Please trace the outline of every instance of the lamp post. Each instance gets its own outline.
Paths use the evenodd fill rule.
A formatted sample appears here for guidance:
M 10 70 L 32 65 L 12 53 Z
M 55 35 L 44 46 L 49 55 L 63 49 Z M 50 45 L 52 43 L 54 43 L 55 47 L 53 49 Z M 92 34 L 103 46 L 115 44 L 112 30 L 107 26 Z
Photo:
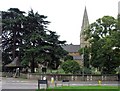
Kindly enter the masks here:
M 118 72 L 118 76 L 119 86 L 120 84 L 120 67 L 119 65 Z
M 120 67 L 119 65 L 118 72 L 118 86 L 120 90 Z
M 83 71 L 82 69 L 83 73 L 82 71 L 83 81 L 84 79 L 84 46 L 83 49 L 83 59 L 82 57 L 83 61 Z

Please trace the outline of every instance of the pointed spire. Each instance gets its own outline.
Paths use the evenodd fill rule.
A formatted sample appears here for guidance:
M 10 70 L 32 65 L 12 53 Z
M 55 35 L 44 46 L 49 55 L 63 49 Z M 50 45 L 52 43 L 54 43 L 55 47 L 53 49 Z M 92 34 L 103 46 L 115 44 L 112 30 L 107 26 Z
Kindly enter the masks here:
M 120 0 L 118 3 L 118 15 L 120 15 Z
M 80 47 L 82 48 L 86 46 L 87 45 L 89 45 L 88 41 L 85 41 L 84 37 L 85 39 L 84 31 L 87 27 L 88 29 L 89 23 L 89 21 L 87 12 L 86 5 L 85 8 L 83 18 L 81 30 L 80 35 Z
M 86 5 L 85 8 L 84 12 L 82 25 L 81 30 L 84 30 L 87 26 L 88 28 L 89 22 L 87 11 L 86 7 Z

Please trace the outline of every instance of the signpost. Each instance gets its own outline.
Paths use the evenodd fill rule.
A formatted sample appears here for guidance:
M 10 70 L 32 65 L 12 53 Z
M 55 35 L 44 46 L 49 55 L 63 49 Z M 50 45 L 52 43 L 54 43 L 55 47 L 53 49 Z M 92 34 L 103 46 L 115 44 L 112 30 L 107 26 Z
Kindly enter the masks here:
M 38 80 L 38 89 L 40 89 L 40 84 L 45 84 L 47 89 L 48 87 L 48 81 L 46 80 Z
M 70 82 L 69 84 L 69 80 L 62 80 L 62 85 L 63 87 L 63 83 L 67 83 L 69 87 Z

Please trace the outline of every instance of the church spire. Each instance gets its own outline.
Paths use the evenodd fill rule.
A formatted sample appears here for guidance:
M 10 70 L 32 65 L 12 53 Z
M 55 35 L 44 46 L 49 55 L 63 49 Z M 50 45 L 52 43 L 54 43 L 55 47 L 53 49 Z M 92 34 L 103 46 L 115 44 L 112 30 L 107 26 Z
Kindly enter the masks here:
M 87 12 L 86 5 L 85 8 L 83 18 L 81 30 L 80 35 L 80 46 L 81 48 L 86 47 L 84 46 L 89 44 L 87 43 L 89 42 L 85 41 L 84 37 L 85 39 L 84 35 L 84 31 L 89 25 L 89 21 Z
M 86 7 L 85 5 L 85 9 L 84 12 L 82 25 L 81 30 L 83 30 L 88 27 L 89 23 L 87 11 Z
M 118 15 L 120 15 L 120 0 L 118 3 Z

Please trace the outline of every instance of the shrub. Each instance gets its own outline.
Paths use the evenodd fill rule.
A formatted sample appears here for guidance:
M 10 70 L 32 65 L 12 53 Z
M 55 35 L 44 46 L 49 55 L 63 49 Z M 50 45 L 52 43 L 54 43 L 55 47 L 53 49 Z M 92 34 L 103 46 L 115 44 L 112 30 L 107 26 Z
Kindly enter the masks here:
M 72 60 L 68 60 L 68 61 L 63 62 L 61 66 L 62 68 L 65 72 L 66 73 L 70 73 L 75 74 L 80 73 L 80 66 L 76 61 Z
M 73 60 L 73 56 L 69 55 L 67 55 L 64 59 L 64 61 L 71 60 Z

